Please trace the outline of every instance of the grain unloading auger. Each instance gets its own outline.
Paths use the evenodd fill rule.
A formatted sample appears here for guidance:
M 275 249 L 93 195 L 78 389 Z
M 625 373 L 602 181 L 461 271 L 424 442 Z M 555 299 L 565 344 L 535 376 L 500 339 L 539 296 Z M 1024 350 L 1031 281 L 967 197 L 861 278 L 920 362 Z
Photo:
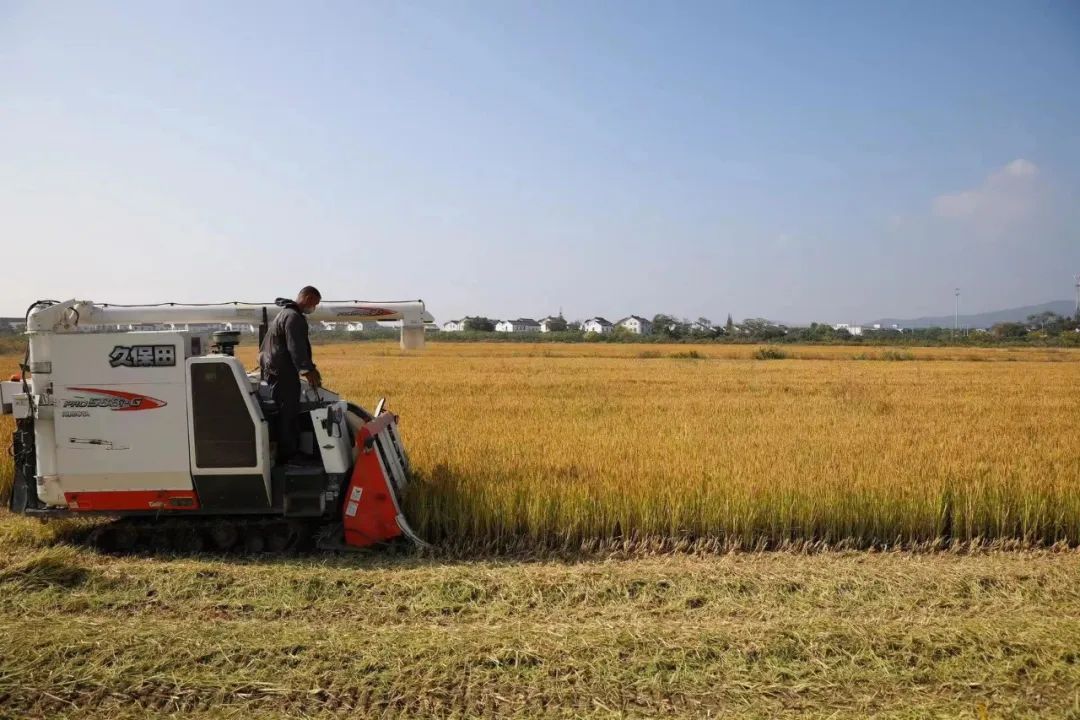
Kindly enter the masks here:
M 121 306 L 71 300 L 36 302 L 27 314 L 28 356 L 20 379 L 0 383 L 0 411 L 15 415 L 14 449 L 15 475 L 10 504 L 12 511 L 42 517 L 89 515 L 120 516 L 123 522 L 101 526 L 99 542 L 117 550 L 144 544 L 194 551 L 205 547 L 281 550 L 310 539 L 327 548 L 361 548 L 403 537 L 421 543 L 400 509 L 411 471 L 394 416 L 381 400 L 373 413 L 325 388 L 302 387 L 301 447 L 312 459 L 306 464 L 276 464 L 274 458 L 277 407 L 257 373 L 248 373 L 232 352 L 241 334 L 231 329 L 239 325 L 265 328 L 280 309 L 276 304 L 161 305 Z M 432 321 L 422 302 L 355 302 L 323 302 L 309 318 L 318 321 L 400 321 L 402 348 L 421 349 L 425 324 Z

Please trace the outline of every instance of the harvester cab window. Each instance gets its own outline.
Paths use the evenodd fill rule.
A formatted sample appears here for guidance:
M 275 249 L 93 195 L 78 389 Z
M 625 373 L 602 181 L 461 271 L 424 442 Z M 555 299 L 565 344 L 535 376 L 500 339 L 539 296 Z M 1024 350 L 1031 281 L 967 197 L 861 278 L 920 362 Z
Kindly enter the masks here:
M 202 468 L 222 468 L 253 467 L 257 465 L 256 428 L 231 367 L 227 362 L 202 362 L 191 365 L 192 412 L 196 467 Z

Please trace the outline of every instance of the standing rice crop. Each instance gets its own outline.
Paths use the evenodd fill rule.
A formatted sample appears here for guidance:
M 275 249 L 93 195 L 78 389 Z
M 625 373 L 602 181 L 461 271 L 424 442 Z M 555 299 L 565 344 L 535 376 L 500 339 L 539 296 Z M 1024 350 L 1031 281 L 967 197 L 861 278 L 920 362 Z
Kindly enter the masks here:
M 432 344 L 423 354 L 402 354 L 389 344 L 323 346 L 316 351 L 328 385 L 367 406 L 383 395 L 402 419 L 402 433 L 417 475 L 406 509 L 416 530 L 436 543 L 471 548 L 573 548 L 598 542 L 673 545 L 696 542 L 769 548 L 794 543 L 846 544 L 855 546 L 910 545 L 944 541 L 1004 540 L 1043 544 L 1080 541 L 1080 352 L 1046 354 L 1038 350 L 910 349 L 902 362 L 859 362 L 857 348 L 792 347 L 786 359 L 754 360 L 755 348 L 701 346 L 693 363 L 678 356 L 678 347 L 651 346 L 647 357 L 640 346 Z M 10 482 L 10 459 L 0 461 L 0 486 Z M 0 430 L 9 435 L 9 418 Z

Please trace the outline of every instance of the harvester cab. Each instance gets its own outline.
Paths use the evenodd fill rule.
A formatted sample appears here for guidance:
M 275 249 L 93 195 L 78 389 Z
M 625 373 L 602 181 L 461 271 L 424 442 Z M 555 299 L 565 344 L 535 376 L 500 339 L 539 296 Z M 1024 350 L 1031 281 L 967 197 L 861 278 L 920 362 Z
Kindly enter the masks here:
M 312 461 L 302 464 L 274 463 L 277 409 L 258 373 L 248 373 L 232 350 L 240 340 L 239 326 L 264 328 L 280 308 L 273 304 L 119 306 L 73 301 L 36 303 L 27 315 L 28 354 L 21 380 L 0 383 L 0 412 L 14 414 L 15 478 L 10 503 L 12 511 L 43 517 L 94 515 L 121 516 L 125 521 L 101 527 L 101 544 L 121 549 L 149 543 L 187 550 L 242 547 L 250 551 L 279 550 L 310 541 L 327 548 L 360 548 L 401 538 L 420 543 L 401 510 L 411 471 L 395 416 L 382 400 L 373 413 L 327 389 L 303 386 L 301 447 Z M 424 325 L 432 320 L 421 302 L 368 303 L 323 302 L 311 317 L 317 321 L 400 320 L 402 348 L 422 348 Z

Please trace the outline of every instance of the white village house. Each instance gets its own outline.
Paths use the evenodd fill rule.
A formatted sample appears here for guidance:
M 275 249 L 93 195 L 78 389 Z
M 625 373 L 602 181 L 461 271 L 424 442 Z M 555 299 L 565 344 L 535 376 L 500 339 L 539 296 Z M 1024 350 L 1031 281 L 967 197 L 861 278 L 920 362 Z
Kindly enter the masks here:
M 618 321 L 617 325 L 632 333 L 640 335 L 647 335 L 652 333 L 652 322 L 640 316 L 632 315 Z
M 603 317 L 594 317 L 587 320 L 582 323 L 582 331 L 586 333 L 594 332 L 592 333 L 604 334 L 612 332 L 614 325 Z
M 447 332 L 460 332 L 465 330 L 465 324 L 466 318 L 455 320 L 449 320 L 442 325 L 442 331 Z
M 544 333 L 559 331 L 564 331 L 567 327 L 567 321 L 562 317 L 547 316 L 539 321 L 540 331 Z
M 863 333 L 863 327 L 859 325 L 855 325 L 846 323 L 840 323 L 833 326 L 835 331 L 845 330 L 853 336 L 861 336 Z
M 330 331 L 362 332 L 376 328 L 377 324 L 373 322 L 366 323 L 360 322 L 348 322 L 320 321 L 323 330 Z
M 535 320 L 528 318 L 520 318 L 515 320 L 500 320 L 495 326 L 496 332 L 512 332 L 516 333 L 539 332 L 541 328 L 540 324 Z
M 258 331 L 258 326 L 251 323 L 234 323 L 230 322 L 226 323 L 228 330 L 254 334 Z

